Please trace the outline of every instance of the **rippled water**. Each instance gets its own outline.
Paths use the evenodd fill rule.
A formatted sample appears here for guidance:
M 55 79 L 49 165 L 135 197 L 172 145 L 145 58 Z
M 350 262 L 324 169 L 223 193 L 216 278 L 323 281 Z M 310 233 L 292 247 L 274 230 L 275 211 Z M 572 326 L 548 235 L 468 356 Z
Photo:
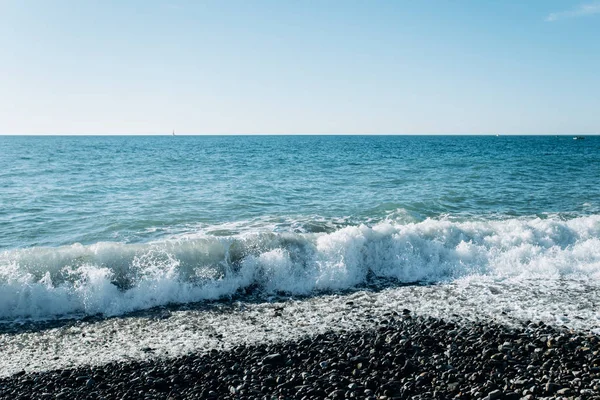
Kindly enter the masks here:
M 163 137 L 0 137 L 0 319 L 40 318 L 81 313 L 114 315 L 158 305 L 224 297 L 250 288 L 267 293 L 307 294 L 356 287 L 377 276 L 403 282 L 446 283 L 472 276 L 495 280 L 534 280 L 542 287 L 545 278 L 585 280 L 594 285 L 600 278 L 600 136 L 574 141 L 572 137 L 520 136 L 167 136 Z
M 0 137 L 0 248 L 68 245 L 76 242 L 87 244 L 103 241 L 134 243 L 168 237 L 175 233 L 188 233 L 227 223 L 252 229 L 264 224 L 280 230 L 334 230 L 337 223 L 348 224 L 380 220 L 390 214 L 416 221 L 448 214 L 456 218 L 526 216 L 560 213 L 571 215 L 587 215 L 600 212 L 600 136 L 574 142 L 571 137 L 341 136 L 295 136 L 177 137 Z

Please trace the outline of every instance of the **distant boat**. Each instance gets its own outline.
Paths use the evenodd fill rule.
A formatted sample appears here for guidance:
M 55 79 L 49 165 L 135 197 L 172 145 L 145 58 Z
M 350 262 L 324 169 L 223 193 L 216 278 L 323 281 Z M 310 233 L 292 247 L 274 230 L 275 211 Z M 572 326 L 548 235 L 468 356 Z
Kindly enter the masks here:
M 574 139 L 572 140 L 583 140 L 586 138 L 582 136 L 576 136 L 572 138 Z
M 172 136 L 175 136 L 175 133 L 173 129 L 172 134 Z

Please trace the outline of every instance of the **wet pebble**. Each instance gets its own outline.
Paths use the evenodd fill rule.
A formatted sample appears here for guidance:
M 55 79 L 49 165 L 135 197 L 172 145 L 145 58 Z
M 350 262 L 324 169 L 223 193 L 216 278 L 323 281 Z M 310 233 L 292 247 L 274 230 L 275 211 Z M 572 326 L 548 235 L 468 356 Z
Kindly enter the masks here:
M 334 399 L 357 398 L 390 399 L 541 399 L 546 398 L 585 399 L 600 399 L 600 341 L 597 335 L 560 329 L 532 323 L 521 329 L 513 329 L 489 322 L 461 323 L 413 315 L 408 309 L 372 323 L 372 329 L 347 332 L 331 332 L 277 344 L 240 345 L 228 351 L 212 350 L 205 354 L 195 354 L 169 359 L 158 359 L 28 374 L 24 371 L 0 380 L 0 398 L 22 399 L 35 398 L 74 399 L 79 398 L 176 399 Z

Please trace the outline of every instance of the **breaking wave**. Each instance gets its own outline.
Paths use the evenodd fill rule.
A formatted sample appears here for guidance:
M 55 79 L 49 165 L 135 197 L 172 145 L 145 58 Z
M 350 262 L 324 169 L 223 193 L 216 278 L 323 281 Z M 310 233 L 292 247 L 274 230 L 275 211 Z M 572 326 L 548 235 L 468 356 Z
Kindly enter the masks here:
M 172 303 L 185 303 L 232 296 L 241 292 L 254 291 L 265 294 L 285 292 L 294 296 L 355 288 L 374 278 L 384 278 L 403 283 L 441 283 L 472 275 L 499 278 L 550 279 L 572 277 L 600 280 L 600 215 L 594 215 L 566 220 L 558 218 L 512 219 L 489 221 L 455 221 L 440 219 L 428 219 L 421 222 L 400 224 L 388 221 L 372 225 L 347 226 L 331 232 L 309 233 L 262 232 L 258 231 L 228 236 L 198 235 L 143 244 L 127 244 L 104 242 L 88 245 L 75 244 L 56 248 L 33 247 L 0 252 L 0 320 L 41 319 L 68 315 L 99 314 L 110 316 Z

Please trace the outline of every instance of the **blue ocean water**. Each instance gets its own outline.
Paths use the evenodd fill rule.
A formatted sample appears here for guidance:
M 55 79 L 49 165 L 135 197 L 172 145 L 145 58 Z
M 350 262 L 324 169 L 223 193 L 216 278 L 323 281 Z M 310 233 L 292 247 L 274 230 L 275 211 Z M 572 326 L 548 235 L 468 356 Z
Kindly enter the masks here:
M 341 289 L 359 285 L 372 275 L 407 281 L 442 281 L 470 274 L 517 274 L 526 271 L 544 274 L 577 274 L 595 278 L 600 270 L 600 137 L 590 136 L 581 141 L 565 136 L 186 136 L 18 137 L 0 136 L 0 318 L 39 317 L 81 312 L 114 314 L 161 304 L 226 296 L 248 287 L 295 293 Z

